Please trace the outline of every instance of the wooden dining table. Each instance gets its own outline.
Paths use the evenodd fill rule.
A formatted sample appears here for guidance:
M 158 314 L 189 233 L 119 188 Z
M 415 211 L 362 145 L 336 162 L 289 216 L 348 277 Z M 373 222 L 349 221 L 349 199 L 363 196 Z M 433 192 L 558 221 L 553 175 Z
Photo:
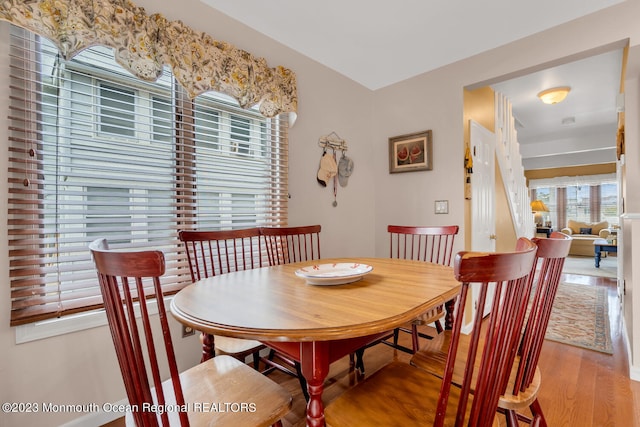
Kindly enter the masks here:
M 376 340 L 428 310 L 454 300 L 461 287 L 454 277 L 453 268 L 420 261 L 382 258 L 333 258 L 274 266 L 229 273 L 201 280 L 185 287 L 174 296 L 171 303 L 171 312 L 178 321 L 195 329 L 211 334 L 258 340 L 300 362 L 302 372 L 307 382 L 309 397 L 306 416 L 308 426 L 324 426 L 323 386 L 331 363 Z M 373 269 L 355 282 L 335 285 L 309 284 L 306 278 L 297 276 L 295 272 L 303 268 L 308 271 L 315 265 L 327 266 L 344 263 L 369 266 Z

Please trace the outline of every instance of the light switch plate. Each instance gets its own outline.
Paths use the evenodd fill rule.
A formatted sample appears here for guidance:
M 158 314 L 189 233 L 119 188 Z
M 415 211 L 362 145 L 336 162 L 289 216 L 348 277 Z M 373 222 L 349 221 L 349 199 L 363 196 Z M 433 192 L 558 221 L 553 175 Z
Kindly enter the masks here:
M 448 200 L 436 200 L 435 203 L 435 214 L 448 214 Z
M 183 325 L 182 326 L 182 338 L 187 338 L 185 337 L 191 336 L 195 334 L 195 330 L 189 326 Z

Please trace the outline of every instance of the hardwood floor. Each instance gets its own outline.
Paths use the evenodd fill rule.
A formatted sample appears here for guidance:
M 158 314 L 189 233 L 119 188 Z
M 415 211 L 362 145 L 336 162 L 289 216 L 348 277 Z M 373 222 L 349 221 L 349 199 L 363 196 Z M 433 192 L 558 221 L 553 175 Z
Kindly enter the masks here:
M 539 399 L 550 426 L 640 426 L 640 382 L 630 380 L 628 376 L 628 361 L 625 341 L 622 331 L 622 322 L 615 280 L 589 276 L 567 275 L 568 282 L 606 286 L 609 291 L 609 314 L 613 351 L 613 356 L 550 341 L 545 342 L 539 363 L 543 380 L 543 385 Z
M 640 427 L 640 382 L 631 381 L 628 377 L 628 364 L 616 289 L 615 280 L 590 276 L 566 275 L 568 281 L 589 286 L 600 285 L 609 288 L 609 312 L 612 342 L 614 353 L 610 355 L 550 341 L 545 342 L 539 364 L 542 375 L 542 386 L 539 399 L 549 426 L 554 427 L 576 426 L 589 427 L 617 426 L 624 427 Z M 325 385 L 324 398 L 325 405 L 358 381 L 355 374 L 349 371 L 347 356 L 332 365 Z M 276 371 L 269 376 L 288 389 L 294 397 L 293 407 L 282 422 L 284 427 L 305 426 L 305 402 L 300 389 L 298 380 Z M 383 344 L 367 349 L 364 359 L 368 375 L 395 359 L 408 362 L 410 356 Z M 409 334 L 401 334 L 401 338 L 410 346 Z M 501 425 L 505 425 L 503 416 L 498 416 Z M 111 426 L 123 425 L 121 419 Z
M 549 426 L 554 427 L 576 426 L 587 427 L 619 426 L 624 427 L 640 427 L 640 382 L 631 381 L 628 376 L 627 354 L 623 336 L 615 280 L 589 276 L 567 275 L 568 281 L 589 286 L 597 285 L 606 286 L 609 290 L 609 314 L 614 355 L 610 355 L 550 341 L 545 342 L 539 364 L 542 375 L 542 386 L 539 399 Z M 348 371 L 348 358 L 344 358 L 332 365 L 325 387 L 324 398 L 325 405 L 345 390 L 357 382 L 355 374 Z M 305 404 L 297 380 L 280 373 L 275 373 L 269 377 L 284 385 L 294 396 L 293 408 L 283 421 L 284 427 L 305 426 Z M 364 359 L 368 375 L 395 358 L 402 361 L 409 361 L 409 355 L 392 349 L 384 344 L 367 349 Z M 401 334 L 402 339 L 407 340 L 405 345 L 410 345 L 408 334 Z M 505 417 L 499 416 L 502 426 Z

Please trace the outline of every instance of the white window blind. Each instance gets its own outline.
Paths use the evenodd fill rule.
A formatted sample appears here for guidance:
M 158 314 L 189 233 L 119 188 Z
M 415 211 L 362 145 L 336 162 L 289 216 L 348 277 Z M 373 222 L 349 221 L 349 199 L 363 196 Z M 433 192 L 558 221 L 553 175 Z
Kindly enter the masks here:
M 63 61 L 52 43 L 18 27 L 12 27 L 10 52 L 9 185 L 8 222 L 12 311 L 11 324 L 16 325 L 101 307 L 101 296 L 87 244 L 98 237 L 106 237 L 113 248 L 159 249 L 165 251 L 168 272 L 163 279 L 163 292 L 172 293 L 188 283 L 190 277 L 184 253 L 176 237 L 179 229 L 225 229 L 286 224 L 287 215 L 287 193 L 288 149 L 286 116 L 267 120 L 255 111 L 240 109 L 235 101 L 221 94 L 207 93 L 191 101 L 175 82 L 168 67 L 157 82 L 144 82 L 130 75 L 114 62 L 111 49 L 96 47 L 86 50 L 70 61 Z

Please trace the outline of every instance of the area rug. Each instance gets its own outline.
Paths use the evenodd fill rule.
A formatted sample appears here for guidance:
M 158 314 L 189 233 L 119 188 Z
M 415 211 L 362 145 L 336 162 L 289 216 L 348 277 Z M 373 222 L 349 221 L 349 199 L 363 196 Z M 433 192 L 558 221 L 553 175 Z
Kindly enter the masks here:
M 599 269 L 595 267 L 595 261 L 594 257 L 574 256 L 570 256 L 566 258 L 562 273 L 569 274 L 576 274 L 601 277 L 616 278 L 617 276 L 617 257 L 610 256 L 601 259 L 600 265 Z
M 609 326 L 607 288 L 599 286 L 582 285 L 562 282 L 559 287 L 553 307 L 547 331 L 545 338 L 551 340 L 609 354 L 613 353 Z

